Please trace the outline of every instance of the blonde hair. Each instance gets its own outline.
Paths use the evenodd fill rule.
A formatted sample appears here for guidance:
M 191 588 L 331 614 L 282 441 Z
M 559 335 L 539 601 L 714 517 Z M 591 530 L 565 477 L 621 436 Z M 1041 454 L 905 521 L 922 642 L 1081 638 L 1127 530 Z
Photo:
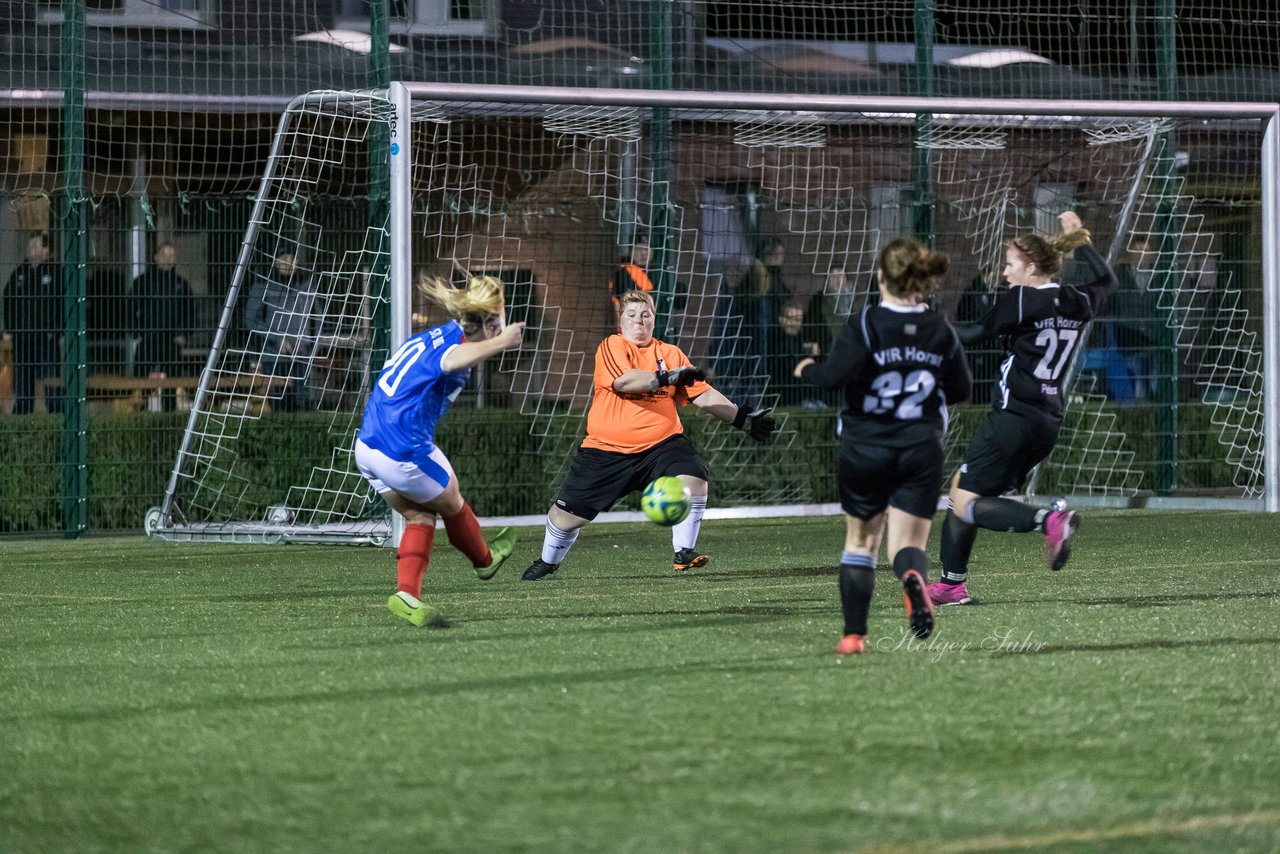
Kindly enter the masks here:
M 649 308 L 650 311 L 656 313 L 656 309 L 654 301 L 649 292 L 637 289 L 633 289 L 623 293 L 619 300 L 619 312 L 624 311 L 627 305 L 631 303 L 642 303 Z
M 888 243 L 880 253 L 878 264 L 887 291 L 894 297 L 922 302 L 936 290 L 941 279 L 949 270 L 949 257 L 943 253 L 932 250 L 912 238 L 899 237 Z
M 420 275 L 417 284 L 418 290 L 426 297 L 444 308 L 449 315 L 462 323 L 465 332 L 473 333 L 484 325 L 485 321 L 504 314 L 504 299 L 502 282 L 491 276 L 471 276 L 464 287 L 455 287 L 438 277 Z
M 1061 269 L 1065 256 L 1079 247 L 1092 241 L 1089 230 L 1082 228 L 1069 234 L 1061 233 L 1053 237 L 1047 237 L 1035 234 L 1026 235 L 1011 240 L 1008 245 L 1024 256 L 1043 276 L 1055 276 Z

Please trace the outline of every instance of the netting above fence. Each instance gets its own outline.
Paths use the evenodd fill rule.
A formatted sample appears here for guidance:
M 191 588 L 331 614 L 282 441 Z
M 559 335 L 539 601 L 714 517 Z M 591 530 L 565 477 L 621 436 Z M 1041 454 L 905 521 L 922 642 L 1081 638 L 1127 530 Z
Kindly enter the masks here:
M 755 0 L 734 3 L 571 0 L 470 0 L 406 0 L 397 3 L 319 2 L 237 4 L 207 0 L 178 4 L 131 0 L 87 4 L 84 53 L 87 91 L 238 96 L 289 96 L 315 88 L 361 88 L 389 78 L 444 82 L 705 90 L 990 97 L 1273 100 L 1280 89 L 1280 14 L 1272 4 L 1232 0 L 1168 3 L 1048 2 L 976 4 L 962 0 L 801 0 L 784 4 Z M 55 90 L 64 85 L 66 45 L 62 3 L 9 4 L 0 89 Z

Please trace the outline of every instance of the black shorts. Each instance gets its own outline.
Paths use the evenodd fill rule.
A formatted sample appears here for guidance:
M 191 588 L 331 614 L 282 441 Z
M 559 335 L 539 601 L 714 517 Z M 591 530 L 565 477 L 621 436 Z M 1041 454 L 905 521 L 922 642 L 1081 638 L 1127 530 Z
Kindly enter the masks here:
M 601 512 L 609 510 L 617 501 L 632 492 L 643 489 L 654 479 L 664 476 L 688 475 L 704 480 L 709 480 L 705 463 L 685 436 L 678 434 L 643 452 L 628 454 L 581 447 L 555 500 L 556 506 L 578 517 L 590 520 Z
M 839 491 L 842 509 L 847 514 L 866 521 L 880 514 L 888 505 L 919 518 L 931 518 L 936 512 L 942 490 L 945 454 L 941 441 L 922 442 L 905 448 L 890 447 L 842 441 L 838 466 Z
M 993 411 L 986 422 L 977 430 L 970 442 L 960 471 L 959 488 L 986 497 L 998 496 L 1022 486 L 1029 472 L 1053 451 L 1061 425 L 1061 420 Z

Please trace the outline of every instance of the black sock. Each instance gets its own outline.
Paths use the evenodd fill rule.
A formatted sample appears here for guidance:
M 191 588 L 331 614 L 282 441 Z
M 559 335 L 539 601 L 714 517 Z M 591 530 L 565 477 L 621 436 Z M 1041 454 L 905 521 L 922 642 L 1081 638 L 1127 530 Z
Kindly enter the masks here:
M 844 635 L 853 634 L 866 635 L 868 614 L 873 595 L 875 583 L 874 567 L 842 564 L 840 568 L 839 588 L 844 618 Z
M 978 528 L 963 521 L 952 511 L 948 510 L 944 523 L 941 538 L 941 549 L 942 581 L 949 584 L 965 583 L 971 553 Z
M 972 506 L 973 524 L 984 529 L 1008 532 L 1027 532 L 1034 531 L 1045 514 L 1037 508 L 1011 499 L 994 497 L 982 497 L 975 500 Z
M 902 579 L 906 572 L 913 569 L 917 571 L 926 584 L 927 581 L 928 558 L 924 551 L 911 547 L 904 547 L 894 556 L 893 571 L 898 578 Z

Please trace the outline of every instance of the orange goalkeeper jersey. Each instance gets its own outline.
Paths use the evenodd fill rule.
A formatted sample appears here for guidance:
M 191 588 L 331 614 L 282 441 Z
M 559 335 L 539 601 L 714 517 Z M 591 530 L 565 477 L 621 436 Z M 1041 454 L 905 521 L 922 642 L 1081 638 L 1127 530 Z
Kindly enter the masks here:
M 626 371 L 636 369 L 648 371 L 669 370 L 690 365 L 689 358 L 677 347 L 655 339 L 643 347 L 636 346 L 618 333 L 607 337 L 598 347 L 595 359 L 593 400 L 587 417 L 587 435 L 582 447 L 622 453 L 639 453 L 684 430 L 677 414 L 677 405 L 685 405 L 711 388 L 706 382 L 696 382 L 685 388 L 663 387 L 656 392 L 620 395 L 613 387 L 613 382 Z

